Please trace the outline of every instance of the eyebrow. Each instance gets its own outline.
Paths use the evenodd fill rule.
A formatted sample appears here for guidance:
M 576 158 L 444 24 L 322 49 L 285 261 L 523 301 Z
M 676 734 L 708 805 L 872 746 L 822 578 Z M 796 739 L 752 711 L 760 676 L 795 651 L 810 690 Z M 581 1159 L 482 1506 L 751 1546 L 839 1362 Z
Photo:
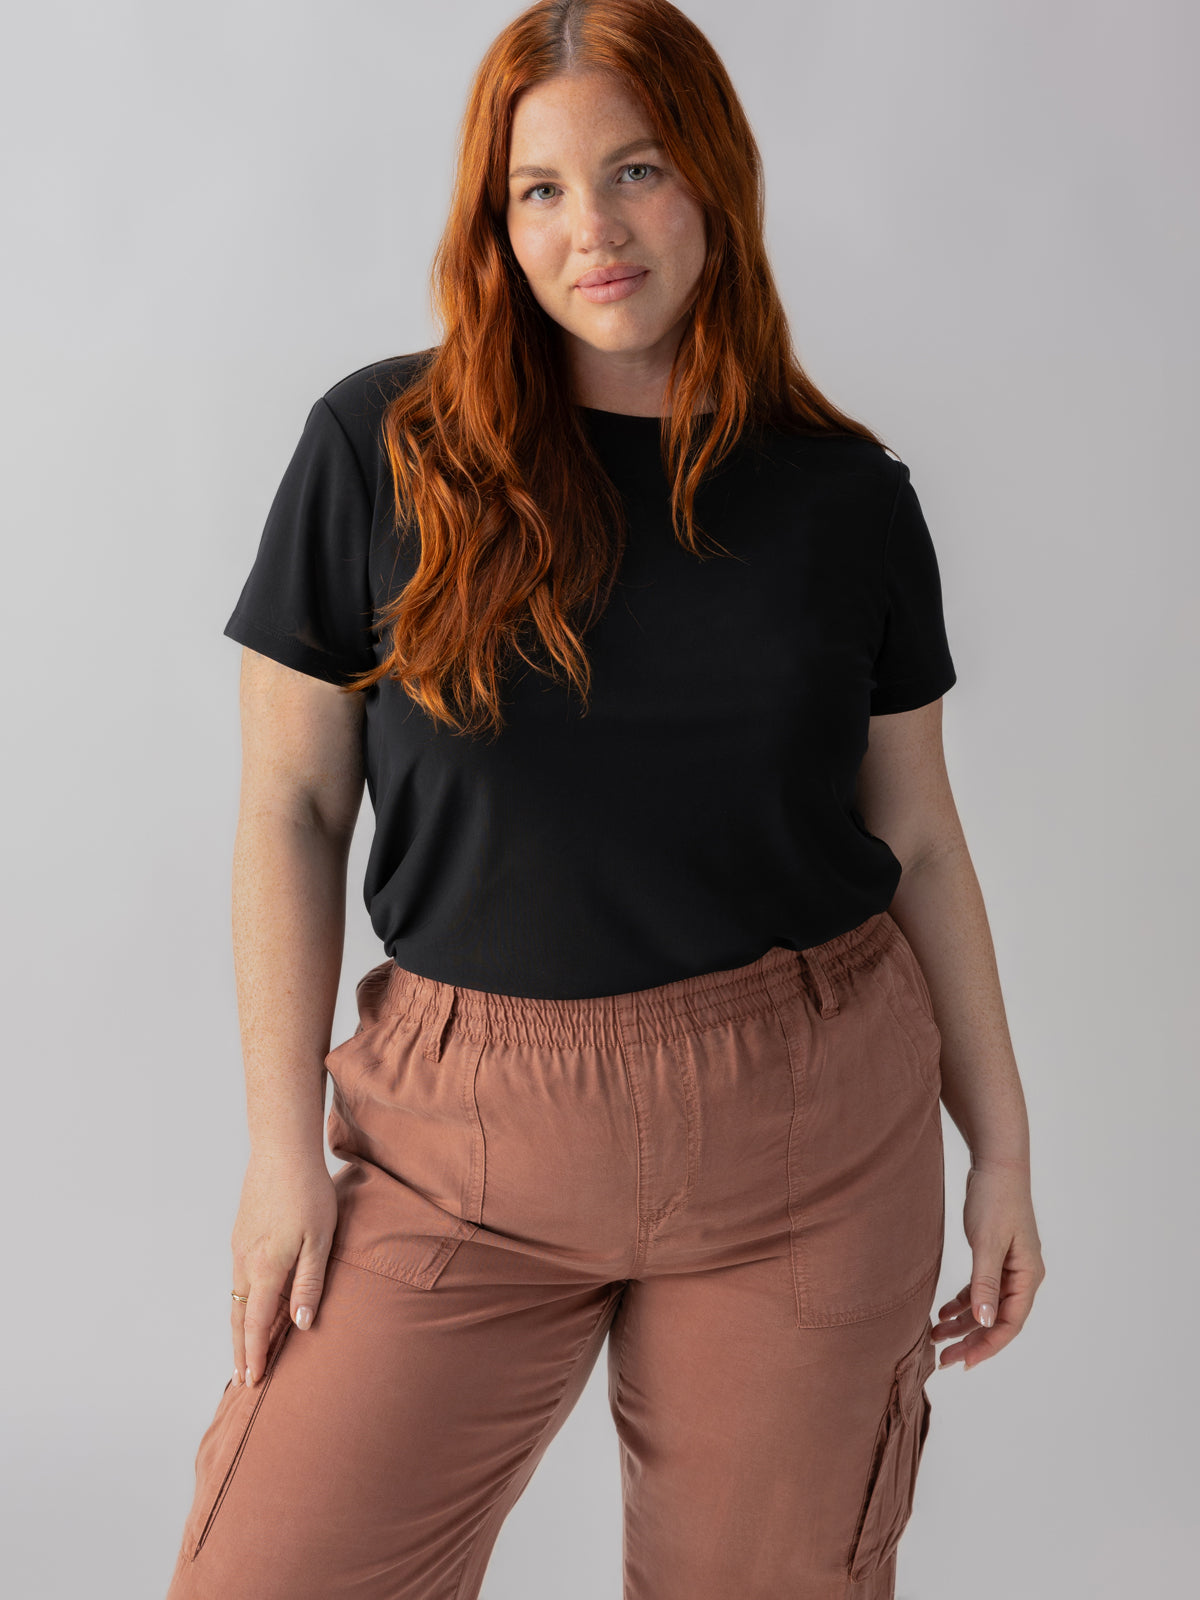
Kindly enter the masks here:
M 660 151 L 664 148 L 654 137 L 636 140 L 617 149 L 604 158 L 602 165 L 609 165 L 641 150 L 655 149 Z M 510 170 L 509 178 L 530 177 L 546 180 L 558 179 L 559 175 L 554 169 L 530 165 L 524 165 Z

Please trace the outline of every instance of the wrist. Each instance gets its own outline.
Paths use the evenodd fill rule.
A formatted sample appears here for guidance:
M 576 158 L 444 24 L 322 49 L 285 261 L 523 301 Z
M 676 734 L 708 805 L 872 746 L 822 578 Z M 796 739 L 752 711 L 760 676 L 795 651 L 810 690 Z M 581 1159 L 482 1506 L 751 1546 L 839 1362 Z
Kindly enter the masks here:
M 325 1073 L 322 1069 L 318 1079 L 319 1088 L 313 1093 L 277 1095 L 272 1103 L 259 1099 L 249 1104 L 247 1122 L 251 1155 L 257 1160 L 268 1161 L 276 1158 L 291 1161 L 314 1159 L 324 1160 L 325 1106 Z
M 994 1151 L 988 1150 L 970 1151 L 970 1165 L 973 1171 L 1006 1171 L 1029 1174 L 1032 1169 L 1028 1152 L 1005 1150 Z
M 250 1160 L 263 1166 L 275 1164 L 286 1164 L 292 1167 L 319 1163 L 325 1166 L 324 1138 L 320 1134 L 314 1139 L 298 1139 L 288 1142 L 276 1139 L 250 1143 Z

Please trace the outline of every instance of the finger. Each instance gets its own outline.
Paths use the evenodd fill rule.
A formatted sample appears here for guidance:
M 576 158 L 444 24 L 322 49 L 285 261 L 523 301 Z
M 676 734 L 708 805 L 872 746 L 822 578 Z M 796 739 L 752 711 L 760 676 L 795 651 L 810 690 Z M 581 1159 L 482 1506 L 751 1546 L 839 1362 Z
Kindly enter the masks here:
M 306 1238 L 298 1255 L 290 1288 L 290 1312 L 293 1323 L 302 1330 L 310 1327 L 316 1314 L 322 1294 L 328 1248 Z
M 280 1297 L 279 1279 L 253 1282 L 249 1292 L 249 1300 L 245 1307 L 245 1382 L 252 1387 L 264 1375 L 266 1365 L 270 1333 L 278 1313 Z
M 1020 1308 L 1024 1297 L 1022 1292 L 1005 1290 L 999 1295 L 999 1306 L 995 1322 L 991 1327 L 977 1325 L 953 1350 L 960 1351 L 964 1367 L 969 1370 L 997 1354 L 1013 1340 L 1021 1330 L 1025 1317 Z
M 943 1370 L 954 1364 L 960 1364 L 964 1370 L 970 1370 L 996 1353 L 999 1346 L 990 1349 L 984 1341 L 990 1337 L 990 1330 L 984 1330 L 976 1327 L 975 1331 L 953 1345 L 949 1346 L 944 1350 L 938 1363 L 938 1370 Z
M 971 1330 L 955 1343 L 948 1345 L 942 1353 L 938 1366 L 940 1370 L 956 1363 L 962 1364 L 964 1369 L 969 1370 L 996 1353 L 1015 1335 L 1011 1332 L 1001 1332 L 998 1324 L 990 1329 L 982 1328 L 970 1318 L 964 1318 L 964 1322 Z
M 934 1324 L 932 1332 L 934 1340 L 940 1342 L 952 1337 L 967 1334 L 978 1327 L 969 1305 L 954 1317 L 941 1320 Z
M 947 1319 L 955 1316 L 970 1305 L 971 1286 L 969 1282 L 949 1301 L 939 1308 L 937 1315 L 941 1319 Z
M 1000 1300 L 1002 1275 L 1008 1245 L 981 1242 L 974 1247 L 970 1299 L 972 1314 L 980 1327 L 991 1328 L 995 1323 Z
M 1037 1290 L 1037 1282 L 1032 1273 L 1024 1270 L 1006 1270 L 994 1331 L 1004 1331 L 1011 1338 L 1021 1331 L 1032 1309 L 1033 1300 Z
M 976 1325 L 971 1310 L 969 1282 L 953 1298 L 942 1305 L 936 1313 L 937 1319 L 933 1328 L 933 1338 L 940 1341 Z
M 978 1326 L 973 1333 L 967 1335 L 950 1353 L 959 1353 L 964 1370 L 970 1370 L 995 1355 L 1008 1344 L 1015 1335 L 1016 1329 L 1002 1332 L 998 1324 L 989 1330 Z
M 239 1384 L 243 1381 L 246 1361 L 244 1322 L 247 1302 L 233 1298 L 231 1302 L 230 1320 L 234 1359 L 233 1381 Z M 237 1293 L 248 1295 L 249 1291 L 246 1286 L 247 1278 L 234 1264 L 233 1282 L 237 1287 Z

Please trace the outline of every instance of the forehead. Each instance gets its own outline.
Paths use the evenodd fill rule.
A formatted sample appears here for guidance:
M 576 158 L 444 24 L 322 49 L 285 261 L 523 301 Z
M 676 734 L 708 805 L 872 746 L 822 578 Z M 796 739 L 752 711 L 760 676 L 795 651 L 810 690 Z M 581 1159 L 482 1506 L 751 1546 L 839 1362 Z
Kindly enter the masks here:
M 645 109 L 621 79 L 606 71 L 588 71 L 575 73 L 561 73 L 524 91 L 514 106 L 510 138 L 509 160 L 545 167 L 557 160 L 575 160 L 590 164 L 618 160 L 635 140 L 654 140 L 654 129 Z

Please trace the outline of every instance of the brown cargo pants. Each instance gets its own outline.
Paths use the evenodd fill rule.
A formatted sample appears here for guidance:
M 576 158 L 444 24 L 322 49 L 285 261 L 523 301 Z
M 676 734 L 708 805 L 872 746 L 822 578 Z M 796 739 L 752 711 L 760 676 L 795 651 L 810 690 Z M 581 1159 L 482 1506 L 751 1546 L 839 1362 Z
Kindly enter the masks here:
M 476 1600 L 499 1529 L 582 1391 L 607 1338 L 608 1394 L 621 1452 L 624 1600 L 892 1600 L 897 1546 L 908 1520 L 931 1411 L 925 1383 L 936 1364 L 930 1317 L 945 1237 L 938 1030 L 922 970 L 896 922 L 886 912 L 803 952 L 777 946 L 751 964 L 615 996 L 559 1001 L 508 996 L 442 984 L 383 962 L 358 982 L 359 1029 L 326 1057 L 335 1088 L 327 1126 L 340 1208 L 322 1299 L 311 1329 L 297 1331 L 281 1297 L 265 1374 L 252 1389 L 229 1383 L 198 1446 L 195 1492 L 166 1600 Z

